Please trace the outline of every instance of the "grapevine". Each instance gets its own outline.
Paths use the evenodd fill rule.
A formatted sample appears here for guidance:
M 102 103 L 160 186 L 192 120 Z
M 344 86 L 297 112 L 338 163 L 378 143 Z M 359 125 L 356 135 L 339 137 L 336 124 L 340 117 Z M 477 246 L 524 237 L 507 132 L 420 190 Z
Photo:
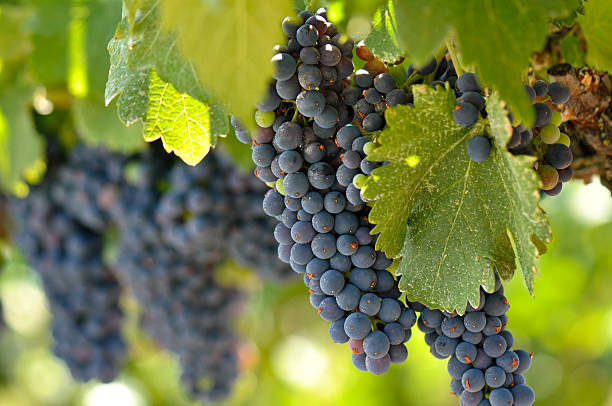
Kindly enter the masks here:
M 588 233 L 575 232 L 576 241 L 567 241 L 565 223 L 557 226 L 559 210 L 589 205 L 589 210 L 563 219 L 601 222 L 604 206 L 594 186 L 577 193 L 576 180 L 598 181 L 612 191 L 612 59 L 607 44 L 612 33 L 612 9 L 606 0 L 527 1 L 451 4 L 430 2 L 250 0 L 235 2 L 109 0 L 102 2 L 44 4 L 12 2 L 0 6 L 0 30 L 6 46 L 0 48 L 0 271 L 0 317 L 0 347 L 29 353 L 34 329 L 46 323 L 21 320 L 14 292 L 43 288 L 50 314 L 50 349 L 78 382 L 118 383 L 108 386 L 86 385 L 87 396 L 152 381 L 139 362 L 157 350 L 167 351 L 178 365 L 182 396 L 201 402 L 253 403 L 284 390 L 278 381 L 323 392 L 327 347 L 299 337 L 306 320 L 321 318 L 329 339 L 343 349 L 349 373 L 369 384 L 387 385 L 403 372 L 418 379 L 403 382 L 408 396 L 424 376 L 413 336 L 423 334 L 433 362 L 442 359 L 450 378 L 451 403 L 467 406 L 522 406 L 537 403 L 586 402 L 573 378 L 584 371 L 573 362 L 571 375 L 558 368 L 558 387 L 538 376 L 555 356 L 563 368 L 572 358 L 526 336 L 525 304 L 509 283 L 515 276 L 531 296 L 552 294 L 543 288 L 555 259 L 540 263 L 539 256 L 560 249 L 569 259 Z M 29 357 L 1 354 L 3 384 L 34 374 L 25 367 L 11 365 Z M 165 385 L 157 385 L 142 399 L 177 403 Z M 593 246 L 573 266 L 600 266 L 600 246 Z M 289 302 L 291 281 L 308 291 L 308 301 Z M 510 325 L 509 298 L 520 306 Z M 597 300 L 581 302 L 581 315 Z M 389 388 L 387 403 L 401 391 Z M 430 392 L 426 401 L 442 402 Z

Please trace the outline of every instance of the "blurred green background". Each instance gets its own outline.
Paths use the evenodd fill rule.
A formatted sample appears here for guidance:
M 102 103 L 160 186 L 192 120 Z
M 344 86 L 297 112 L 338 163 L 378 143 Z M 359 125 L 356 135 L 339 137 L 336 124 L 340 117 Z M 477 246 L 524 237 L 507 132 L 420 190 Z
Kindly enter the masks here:
M 612 405 L 612 200 L 608 191 L 596 182 L 587 186 L 577 183 L 570 184 L 559 197 L 544 199 L 542 204 L 548 214 L 556 235 L 550 252 L 542 258 L 534 300 L 527 294 L 519 275 L 508 284 L 506 291 L 511 304 L 509 327 L 516 339 L 516 346 L 534 353 L 534 363 L 525 376 L 537 393 L 537 405 Z M 409 358 L 405 364 L 392 366 L 389 372 L 381 377 L 358 371 L 352 365 L 348 348 L 331 342 L 328 337 L 327 326 L 310 306 L 307 292 L 297 276 L 294 283 L 283 286 L 264 284 L 248 276 L 241 283 L 251 291 L 236 326 L 243 338 L 240 359 L 242 373 L 233 394 L 223 405 L 371 405 L 375 404 L 412 405 L 458 405 L 458 400 L 449 394 L 446 363 L 432 358 L 417 328 L 408 344 Z M 120 378 L 112 384 L 77 384 L 72 380 L 66 367 L 50 353 L 49 314 L 45 298 L 36 275 L 22 260 L 17 250 L 6 246 L 1 251 L 6 260 L 1 273 L 0 292 L 6 326 L 0 336 L 0 406 L 105 406 L 192 405 L 180 389 L 177 364 L 172 356 L 158 349 L 137 327 L 137 308 L 127 292 L 122 303 L 129 317 L 124 333 L 131 345 L 130 354 Z M 220 272 L 235 274 L 227 267 Z

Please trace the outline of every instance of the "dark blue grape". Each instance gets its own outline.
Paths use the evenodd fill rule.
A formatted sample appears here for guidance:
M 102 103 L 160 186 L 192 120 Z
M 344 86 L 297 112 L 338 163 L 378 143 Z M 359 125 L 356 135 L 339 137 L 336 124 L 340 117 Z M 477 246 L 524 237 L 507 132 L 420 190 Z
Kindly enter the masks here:
M 547 90 L 549 95 L 550 95 L 553 102 L 557 104 L 564 104 L 570 99 L 571 93 L 567 85 L 560 82 L 554 82 L 549 85 Z
M 571 150 L 566 146 L 562 144 L 554 144 L 549 146 L 544 156 L 545 160 L 556 169 L 564 169 L 570 166 L 573 160 L 573 156 Z
M 485 378 L 486 384 L 492 388 L 498 388 L 504 385 L 506 378 L 506 372 L 501 368 L 497 366 L 492 366 L 487 368 L 485 372 Z
M 344 276 L 339 272 L 335 270 L 331 269 L 324 273 L 321 277 L 320 282 L 321 289 L 325 294 L 332 295 L 336 295 L 341 292 L 343 288 L 345 283 Z
M 313 254 L 318 258 L 324 259 L 328 259 L 332 257 L 336 252 L 336 237 L 329 233 L 323 234 L 319 233 L 312 239 L 311 246 Z
M 348 282 L 344 287 L 338 294 L 336 297 L 337 303 L 340 308 L 346 311 L 350 311 L 354 310 L 358 307 L 359 301 L 361 297 L 361 291 L 354 285 Z
M 362 124 L 366 132 L 371 132 L 381 130 L 384 126 L 384 120 L 377 112 L 373 112 L 366 115 L 363 120 Z
M 301 198 L 301 205 L 304 210 L 309 213 L 314 215 L 320 212 L 323 208 L 324 204 L 324 200 L 321 194 L 315 191 L 310 191 L 305 196 Z
M 456 348 L 458 344 L 458 340 L 455 338 L 451 338 L 444 335 L 440 335 L 436 340 L 433 346 L 438 354 L 444 358 L 447 358 L 454 354 Z
M 507 348 L 507 344 L 504 338 L 500 335 L 492 335 L 485 338 L 483 342 L 483 349 L 488 356 L 494 358 L 500 357 L 505 352 Z
M 314 237 L 316 233 L 310 222 L 306 221 L 298 221 L 291 227 L 291 235 L 294 241 L 301 244 L 307 244 L 311 242 Z
M 309 167 L 308 172 L 308 179 L 313 187 L 319 189 L 326 189 L 332 186 L 335 180 L 335 172 L 332 166 L 325 162 L 317 162 Z
M 504 388 L 496 388 L 491 391 L 489 396 L 489 400 L 492 406 L 506 406 L 513 405 L 514 401 L 512 393 L 508 389 Z
M 465 329 L 462 317 L 453 317 L 451 318 L 445 318 L 441 325 L 442 333 L 451 338 L 459 338 L 464 333 Z
M 514 351 L 508 350 L 496 359 L 496 364 L 502 368 L 509 373 L 514 372 L 518 369 L 519 365 L 519 360 L 518 356 Z
M 296 243 L 291 248 L 291 259 L 298 264 L 302 265 L 306 265 L 314 256 L 310 245 L 306 244 L 302 244 Z
M 300 58 L 304 64 L 316 65 L 319 61 L 320 57 L 320 54 L 318 49 L 314 47 L 304 47 L 300 52 Z
M 530 387 L 523 384 L 516 384 L 511 390 L 513 396 L 514 406 L 531 406 L 535 401 L 535 396 L 534 392 Z
M 360 69 L 355 72 L 353 80 L 356 85 L 364 89 L 366 89 L 372 86 L 373 84 L 374 77 L 371 73 L 364 69 Z
M 295 73 L 296 69 L 296 61 L 290 54 L 286 53 L 278 53 L 272 57 L 272 61 L 275 66 L 275 72 L 273 76 L 276 80 L 281 81 L 287 80 L 291 78 Z
M 353 253 L 357 251 L 359 245 L 356 238 L 351 235 L 346 234 L 344 235 L 340 235 L 337 240 L 336 244 L 338 252 L 344 255 L 349 256 L 353 254 Z
M 466 104 L 456 106 L 453 115 L 455 122 L 459 125 L 465 128 L 473 126 L 478 120 L 478 110 L 470 103 L 464 103 Z
M 344 316 L 344 311 L 339 308 L 334 297 L 327 297 L 320 303 L 318 312 L 320 317 L 327 321 L 333 321 L 338 320 Z
M 466 313 L 463 319 L 464 325 L 467 330 L 474 333 L 481 332 L 485 328 L 486 322 L 486 316 L 483 312 L 477 311 L 475 312 Z
M 365 293 L 361 298 L 359 304 L 359 310 L 363 313 L 369 316 L 374 316 L 380 311 L 382 301 L 380 297 L 373 293 Z
M 447 369 L 449 374 L 452 378 L 460 380 L 465 372 L 471 368 L 471 366 L 459 360 L 456 356 L 452 356 L 449 360 L 447 365 Z
M 304 24 L 298 28 L 296 35 L 297 40 L 302 47 L 309 47 L 315 45 L 317 41 L 319 35 L 316 27 L 310 24 Z
M 301 128 L 297 123 L 291 122 L 284 122 L 279 128 L 274 138 L 274 143 L 280 150 L 284 151 L 296 149 L 302 142 L 303 132 Z
M 359 354 L 352 354 L 352 360 L 353 364 L 358 370 L 362 371 L 366 371 L 368 370 L 366 366 L 366 355 L 365 353 L 361 353 Z
M 312 224 L 315 230 L 320 233 L 328 233 L 332 231 L 334 226 L 334 216 L 329 213 L 325 211 L 321 211 L 312 216 Z
M 543 127 L 547 125 L 550 121 L 552 117 L 552 110 L 547 104 L 543 103 L 535 103 L 534 105 L 536 117 L 535 116 L 534 127 Z
M 472 138 L 468 144 L 468 154 L 471 160 L 475 162 L 482 162 L 486 160 L 490 156 L 491 150 L 491 144 L 488 138 L 483 136 L 477 136 Z
M 354 312 L 349 315 L 346 319 L 344 327 L 346 333 L 351 339 L 360 340 L 365 338 L 369 334 L 371 330 L 371 326 L 370 319 L 364 313 L 358 312 Z
M 284 197 L 274 190 L 270 190 L 265 196 L 263 202 L 263 209 L 266 214 L 270 216 L 275 217 L 281 215 L 285 208 L 284 201 Z
M 298 212 L 301 208 L 301 200 L 299 199 L 293 198 L 289 196 L 285 196 L 284 201 L 286 209 L 287 208 L 292 211 Z
M 319 87 L 323 79 L 323 77 L 320 69 L 313 65 L 306 65 L 304 64 L 299 66 L 298 73 L 298 80 L 302 88 L 307 90 L 311 90 L 315 89 Z
M 397 345 L 391 345 L 388 354 L 389 354 L 391 363 L 398 364 L 402 363 L 407 359 L 408 353 L 406 348 L 404 344 L 399 344 Z
M 325 106 L 325 96 L 321 92 L 314 90 L 304 90 L 298 94 L 296 100 L 296 104 L 299 112 L 303 115 L 307 117 L 314 117 L 322 112 Z
M 332 268 L 342 272 L 347 272 L 351 270 L 352 264 L 349 257 L 337 252 L 330 260 L 330 265 Z
M 462 376 L 462 384 L 465 390 L 473 393 L 481 391 L 485 385 L 485 380 L 484 373 L 480 369 L 472 368 L 465 372 Z
M 329 335 L 333 342 L 340 343 L 340 344 L 348 342 L 349 338 L 344 331 L 344 323 L 346 318 L 342 318 L 331 322 L 329 328 Z
M 459 76 L 455 84 L 455 88 L 461 93 L 464 93 L 470 91 L 480 93 L 481 89 L 476 75 L 470 72 L 466 72 Z
M 302 155 L 298 152 L 294 150 L 285 151 L 280 154 L 278 163 L 282 171 L 286 173 L 294 173 L 300 170 L 302 166 L 303 162 Z
M 465 103 L 469 103 L 473 105 L 477 111 L 481 111 L 484 107 L 485 101 L 481 94 L 473 91 L 469 91 L 464 93 L 457 99 L 457 104 L 462 105 Z
M 405 92 L 401 89 L 395 89 L 390 91 L 390 92 L 386 94 L 386 104 L 389 106 L 393 106 L 402 105 L 406 104 L 408 100 Z
M 405 330 L 401 324 L 397 323 L 389 323 L 385 325 L 383 332 L 387 335 L 387 336 L 391 345 L 398 345 L 403 343 L 406 335 Z
M 546 95 L 548 90 L 548 84 L 543 80 L 537 80 L 532 86 L 534 90 L 537 97 L 542 97 Z
M 293 241 L 291 237 L 291 230 L 285 226 L 281 223 L 278 223 L 275 227 L 274 232 L 274 236 L 277 242 L 280 244 L 288 245 L 293 243 Z
M 371 331 L 365 338 L 363 344 L 364 351 L 366 355 L 370 358 L 375 359 L 379 359 L 385 356 L 388 352 L 390 347 L 390 343 L 387 335 L 380 331 Z

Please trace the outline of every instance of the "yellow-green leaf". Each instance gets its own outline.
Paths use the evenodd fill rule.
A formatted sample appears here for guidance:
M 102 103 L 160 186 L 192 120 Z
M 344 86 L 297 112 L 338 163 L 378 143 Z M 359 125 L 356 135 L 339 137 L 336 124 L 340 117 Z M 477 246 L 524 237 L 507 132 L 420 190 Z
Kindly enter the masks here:
M 587 62 L 591 65 L 599 69 L 612 72 L 612 3 L 608 0 L 590 0 L 584 3 L 584 7 L 585 15 L 579 17 L 580 24 L 587 42 Z
M 210 127 L 210 107 L 185 93 L 180 93 L 169 83 L 162 81 L 153 70 L 150 77 L 149 102 L 146 116 L 145 141 L 151 142 L 161 138 L 163 145 L 167 152 L 173 152 L 189 165 L 195 165 L 203 159 L 216 142 L 216 138 L 212 134 Z

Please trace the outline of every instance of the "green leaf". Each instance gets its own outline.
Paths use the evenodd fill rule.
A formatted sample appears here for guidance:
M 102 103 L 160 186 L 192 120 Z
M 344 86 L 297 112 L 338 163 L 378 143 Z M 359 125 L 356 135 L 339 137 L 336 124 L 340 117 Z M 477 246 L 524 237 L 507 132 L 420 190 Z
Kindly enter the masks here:
M 150 68 L 154 68 L 161 79 L 172 84 L 179 92 L 188 94 L 196 99 L 206 103 L 210 109 L 211 130 L 214 135 L 223 135 L 228 133 L 228 127 L 227 114 L 219 103 L 202 85 L 194 64 L 185 58 L 178 48 L 177 39 L 174 33 L 161 29 L 158 0 L 140 0 L 131 2 L 130 6 L 124 14 L 123 23 L 126 28 L 123 36 L 127 37 L 129 53 L 126 61 L 130 69 L 134 71 L 149 71 Z M 139 82 L 130 87 L 140 89 L 143 82 Z M 132 12 L 134 16 L 134 22 L 130 25 L 129 20 Z M 123 116 L 131 116 L 131 114 L 123 114 Z M 130 100 L 135 103 L 135 98 Z
M 570 34 L 562 38 L 560 42 L 561 52 L 563 58 L 565 62 L 577 68 L 581 67 L 585 65 L 585 53 L 581 47 L 579 39 L 575 36 Z
M 210 107 L 185 93 L 180 93 L 169 83 L 162 80 L 155 72 L 151 70 L 149 94 L 149 104 L 146 117 L 145 140 L 151 142 L 161 138 L 166 152 L 173 152 L 186 163 L 193 166 L 201 161 L 216 143 L 216 137 L 212 133 L 210 127 Z
M 96 98 L 75 98 L 72 106 L 75 123 L 79 135 L 90 145 L 102 145 L 113 151 L 118 151 L 126 153 L 132 153 L 141 149 L 146 145 L 143 140 L 143 129 L 141 125 L 137 125 L 130 127 L 125 126 L 117 118 L 113 109 L 107 109 L 101 101 Z
M 398 61 L 404 56 L 404 52 L 398 42 L 393 10 L 393 4 L 391 0 L 388 4 L 380 8 L 374 17 L 373 28 L 371 32 L 365 41 L 367 48 L 377 57 L 386 62 L 392 63 Z
M 521 84 L 521 76 L 528 68 L 531 55 L 544 46 L 548 32 L 549 17 L 570 13 L 580 3 L 576 0 L 547 0 L 543 1 L 521 0 L 508 1 L 480 0 L 434 0 L 425 2 L 413 0 L 396 3 L 397 23 L 401 41 L 410 57 L 418 64 L 427 61 L 433 52 L 444 43 L 451 32 L 455 34 L 459 45 L 461 62 L 464 67 L 474 66 L 483 83 L 499 91 L 502 98 L 508 101 L 516 117 L 528 124 L 533 122 L 534 116 L 533 107 Z
M 380 134 L 377 147 L 367 158 L 390 163 L 375 170 L 368 179 L 363 194 L 375 202 L 368 218 L 376 225 L 373 232 L 380 233 L 376 246 L 391 257 L 402 259 L 396 272 L 401 276 L 400 289 L 406 292 L 410 300 L 418 300 L 431 307 L 463 311 L 467 302 L 478 304 L 480 285 L 491 291 L 494 286 L 494 266 L 504 279 L 509 279 L 516 268 L 522 270 L 528 290 L 533 293 L 533 276 L 536 271 L 536 257 L 544 251 L 544 244 L 550 240 L 550 227 L 538 204 L 539 198 L 537 176 L 531 167 L 534 158 L 512 156 L 505 148 L 511 128 L 498 95 L 494 93 L 487 102 L 488 122 L 482 120 L 468 130 L 454 123 L 452 112 L 456 104 L 454 93 L 446 89 L 434 90 L 425 86 L 415 86 L 413 90 L 415 107 L 401 106 L 387 110 L 386 117 L 389 128 Z M 483 163 L 474 163 L 467 155 L 467 144 L 472 137 L 485 134 L 492 142 L 491 156 Z
M 598 69 L 610 72 L 612 72 L 612 44 L 610 40 L 612 35 L 612 3 L 607 0 L 590 0 L 584 4 L 585 15 L 578 18 L 585 37 L 587 42 L 587 62 Z
M 6 191 L 15 191 L 16 186 L 27 172 L 40 169 L 43 157 L 43 144 L 35 129 L 31 112 L 31 99 L 34 88 L 26 85 L 16 84 L 9 87 L 4 87 L 0 95 L 0 186 Z M 31 177 L 36 177 L 38 173 L 30 173 Z
M 113 100 L 117 99 L 117 109 L 120 119 L 127 127 L 139 121 L 145 121 L 148 104 L 148 97 L 150 69 L 146 70 L 135 71 L 129 68 L 127 61 L 129 56 L 129 47 L 125 24 L 121 22 L 115 36 L 108 44 L 108 51 L 110 55 L 110 67 L 105 92 L 105 103 L 107 107 Z
M 245 119 L 251 119 L 254 107 L 265 95 L 266 87 L 273 74 L 273 66 L 270 62 L 273 45 L 283 42 L 284 36 L 281 30 L 281 21 L 285 16 L 293 14 L 291 0 L 230 0 L 215 3 L 198 0 L 161 0 L 163 19 L 167 26 L 176 30 L 179 34 L 181 49 L 194 63 L 202 83 L 228 104 L 231 112 Z

